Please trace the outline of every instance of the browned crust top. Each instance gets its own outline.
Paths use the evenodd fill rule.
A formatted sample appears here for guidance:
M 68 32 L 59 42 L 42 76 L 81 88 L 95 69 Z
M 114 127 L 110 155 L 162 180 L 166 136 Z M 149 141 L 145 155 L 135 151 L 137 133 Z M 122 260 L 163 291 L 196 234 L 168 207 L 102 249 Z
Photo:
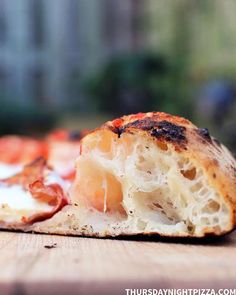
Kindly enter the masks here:
M 210 183 L 216 188 L 220 195 L 224 198 L 226 202 L 231 204 L 232 221 L 236 226 L 236 197 L 235 193 L 236 187 L 236 160 L 224 145 L 210 135 L 208 129 L 204 128 L 199 128 L 186 119 L 161 112 L 149 112 L 125 116 L 106 123 L 96 130 L 109 130 L 121 137 L 123 133 L 128 133 L 133 134 L 139 132 L 142 137 L 142 133 L 147 135 L 158 143 L 164 143 L 161 146 L 165 148 L 166 143 L 173 146 L 176 152 L 183 153 L 188 157 L 200 165 L 208 178 Z
M 102 128 L 108 129 L 115 133 L 120 137 L 124 133 L 131 133 L 135 130 L 140 130 L 148 132 L 152 137 L 160 141 L 165 141 L 173 144 L 176 148 L 181 149 L 187 149 L 188 139 L 187 130 L 193 131 L 198 138 L 205 144 L 207 143 L 211 144 L 213 140 L 207 128 L 198 128 L 188 120 L 181 117 L 175 116 L 170 115 L 162 112 L 151 112 L 149 113 L 141 113 L 134 115 L 124 116 L 120 118 L 108 122 L 102 126 Z

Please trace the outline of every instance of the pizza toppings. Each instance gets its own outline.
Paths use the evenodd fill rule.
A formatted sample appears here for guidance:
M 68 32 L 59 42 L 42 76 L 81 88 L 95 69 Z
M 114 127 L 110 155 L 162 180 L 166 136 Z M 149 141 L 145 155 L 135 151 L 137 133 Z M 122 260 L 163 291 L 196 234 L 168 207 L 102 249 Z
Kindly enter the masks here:
M 32 163 L 24 167 L 22 171 L 14 176 L 0 181 L 0 221 L 12 225 L 20 225 L 31 224 L 37 221 L 41 221 L 51 217 L 69 203 L 67 198 L 66 191 L 67 185 L 51 170 L 47 167 L 46 162 L 42 157 Z
M 10 135 L 12 136 L 6 136 L 0 137 L 0 179 L 8 178 L 22 171 L 23 166 L 35 160 L 36 158 L 41 157 L 47 158 L 47 146 L 43 141 L 23 136 L 16 136 Z
M 0 179 L 8 178 L 9 177 L 14 175 L 18 173 L 22 170 L 22 165 L 17 164 L 13 164 L 1 163 L 0 161 Z
M 44 171 L 47 167 L 46 160 L 43 158 L 39 158 L 27 165 L 22 169 L 22 171 L 9 178 L 1 180 L 1 182 L 9 186 L 14 185 L 20 185 L 25 189 L 27 189 L 30 184 L 37 180 L 42 180 L 44 176 Z
M 80 131 L 82 132 L 74 131 L 69 131 L 65 129 L 58 129 L 53 132 L 47 137 L 48 147 L 48 161 L 49 165 L 53 167 L 59 174 L 63 179 L 71 181 L 74 179 L 75 173 L 75 159 L 79 156 L 80 152 L 80 141 L 83 137 L 89 131 Z
M 110 236 L 142 234 L 151 234 L 176 237 L 201 237 L 209 235 L 222 235 L 232 230 L 236 226 L 235 205 L 235 160 L 224 146 L 217 144 L 206 129 L 199 129 L 188 120 L 163 113 L 140 113 L 135 115 L 126 116 L 108 122 L 89 134 L 80 142 L 84 134 L 61 129 L 51 133 L 43 140 L 35 144 L 27 140 L 27 146 L 21 145 L 21 140 L 14 138 L 15 145 L 6 145 L 7 141 L 0 141 L 0 153 L 2 146 L 2 162 L 7 165 L 14 165 L 15 172 L 13 176 L 0 180 L 0 228 L 48 233 L 82 235 L 101 237 Z M 31 164 L 23 166 L 29 159 L 34 160 Z M 42 143 L 45 148 L 43 154 L 40 147 Z M 46 245 L 45 248 L 52 248 L 56 245 Z M 22 165 L 19 172 L 16 165 Z M 76 176 L 74 167 L 76 159 Z
M 14 165 L 15 164 L 23 164 L 21 165 L 27 164 L 39 157 L 42 157 L 47 158 L 47 147 L 44 141 L 39 140 L 28 137 L 20 136 L 2 136 L 4 137 L 0 137 L 0 162 Z
M 87 130 L 77 131 L 72 131 L 65 129 L 58 129 L 48 134 L 45 138 L 40 140 L 25 136 L 19 136 L 13 135 L 0 137 L 0 180 L 15 175 L 21 171 L 25 165 L 40 157 L 46 159 L 50 166 L 64 179 L 68 181 L 73 181 L 75 174 L 74 163 L 80 152 L 80 141 L 88 132 Z

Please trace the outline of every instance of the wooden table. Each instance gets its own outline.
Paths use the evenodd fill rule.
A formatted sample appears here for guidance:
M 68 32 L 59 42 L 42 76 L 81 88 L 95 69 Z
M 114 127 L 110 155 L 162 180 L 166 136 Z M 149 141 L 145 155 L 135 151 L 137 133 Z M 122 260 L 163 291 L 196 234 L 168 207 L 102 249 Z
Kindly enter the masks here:
M 156 240 L 143 241 L 127 240 L 97 239 L 30 234 L 4 232 L 0 232 L 0 294 L 20 295 L 25 294 L 68 294 L 126 294 L 125 289 L 132 288 L 236 288 L 236 231 L 230 235 L 212 242 L 183 244 Z

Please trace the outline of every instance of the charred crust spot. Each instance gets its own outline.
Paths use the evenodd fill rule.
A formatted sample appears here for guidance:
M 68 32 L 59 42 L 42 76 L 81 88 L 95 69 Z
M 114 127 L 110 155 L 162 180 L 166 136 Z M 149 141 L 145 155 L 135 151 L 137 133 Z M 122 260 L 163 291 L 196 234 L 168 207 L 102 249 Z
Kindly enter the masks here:
M 157 138 L 163 138 L 167 141 L 171 141 L 179 143 L 186 141 L 185 132 L 186 128 L 182 126 L 176 125 L 167 121 L 162 121 L 157 123 L 157 128 L 153 128 L 151 132 L 151 135 Z
M 118 137 L 119 139 L 121 135 L 124 131 L 122 127 L 119 127 L 111 126 L 109 129 L 114 133 L 118 135 Z
M 119 139 L 121 135 L 121 134 L 130 128 L 135 128 L 150 132 L 150 135 L 158 139 L 163 139 L 167 141 L 176 143 L 180 144 L 186 142 L 186 138 L 185 134 L 186 128 L 183 126 L 177 125 L 165 120 L 161 121 L 157 121 L 153 120 L 154 119 L 149 117 L 143 119 L 137 120 L 120 127 L 114 126 L 110 126 L 110 130 L 118 135 Z
M 148 117 L 148 118 L 137 120 L 127 124 L 122 128 L 125 129 L 126 129 L 130 127 L 133 128 L 137 128 L 147 131 L 153 130 L 151 129 L 158 127 L 158 124 L 160 124 L 160 122 L 155 121 L 152 119 Z
M 211 142 L 212 140 L 208 129 L 206 128 L 199 128 L 198 127 L 197 132 L 204 140 Z
M 214 179 L 216 178 L 216 174 L 214 172 L 213 175 L 212 175 Z

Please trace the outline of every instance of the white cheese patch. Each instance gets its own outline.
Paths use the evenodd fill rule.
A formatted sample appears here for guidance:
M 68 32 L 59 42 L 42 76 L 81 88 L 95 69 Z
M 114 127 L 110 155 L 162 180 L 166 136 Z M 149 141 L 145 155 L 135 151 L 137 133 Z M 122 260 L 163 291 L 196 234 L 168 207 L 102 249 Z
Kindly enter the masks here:
M 26 190 L 20 185 L 15 184 L 9 186 L 3 183 L 0 183 L 0 221 L 11 223 L 21 223 L 23 218 L 29 218 L 35 214 L 52 212 L 54 208 L 45 202 L 43 202 L 33 197 L 30 191 Z M 57 174 L 50 170 L 45 170 L 44 173 L 44 185 L 56 184 L 60 185 L 64 191 L 69 185 L 61 179 Z
M 45 184 L 48 185 L 53 184 L 57 184 L 62 187 L 62 189 L 66 192 L 68 191 L 71 185 L 71 183 L 70 181 L 66 181 L 61 178 L 58 174 L 50 170 L 49 170 L 44 174 L 45 178 Z
M 47 204 L 48 203 L 41 202 L 34 198 L 32 196 L 28 191 L 23 190 L 21 186 L 19 185 L 8 186 L 2 185 L 0 187 L 0 207 L 2 207 L 6 206 L 11 209 L 16 210 L 21 210 L 32 211 L 32 213 L 45 211 L 46 212 L 51 211 L 52 207 Z
M 0 179 L 4 179 L 12 176 L 22 171 L 23 166 L 21 165 L 10 164 L 2 163 L 0 161 Z

